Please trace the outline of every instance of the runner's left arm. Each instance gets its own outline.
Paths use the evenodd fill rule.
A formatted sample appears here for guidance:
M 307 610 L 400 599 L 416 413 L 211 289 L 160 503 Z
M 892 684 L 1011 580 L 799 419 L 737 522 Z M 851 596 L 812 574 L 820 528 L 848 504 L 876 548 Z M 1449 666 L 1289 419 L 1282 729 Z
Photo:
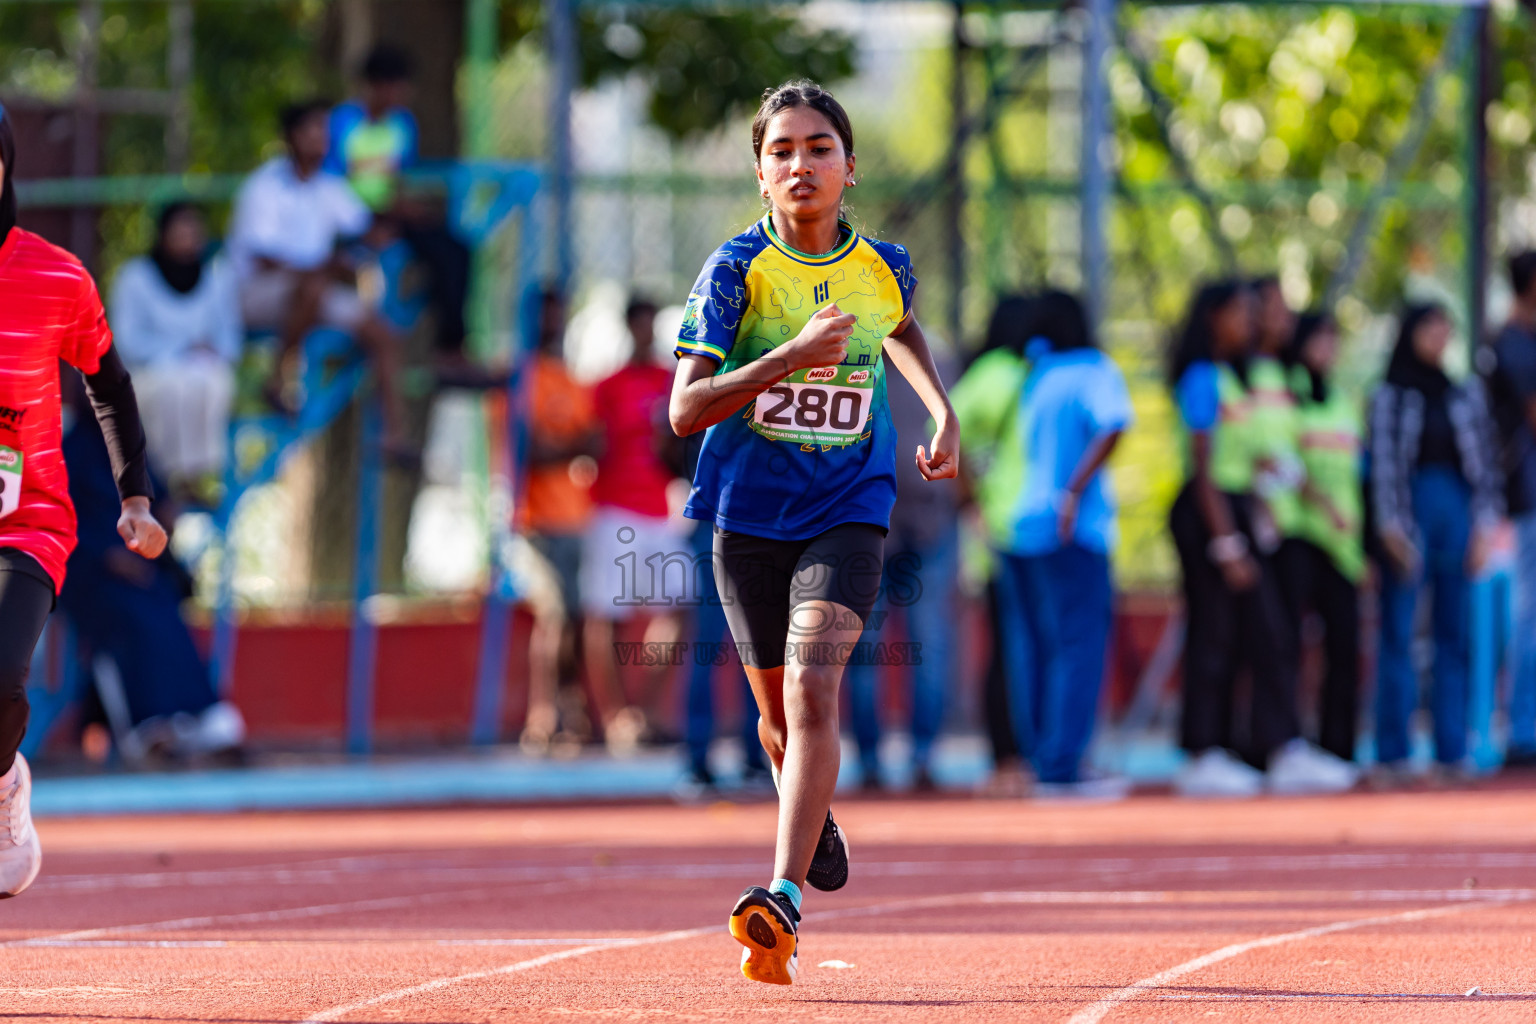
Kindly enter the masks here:
M 146 441 L 131 379 L 114 344 L 105 352 L 95 373 L 84 376 L 86 391 L 105 440 L 119 496 L 124 500 L 134 497 L 150 498 L 154 495 L 147 464 Z
M 912 386 L 936 423 L 929 452 L 919 445 L 916 452 L 916 464 L 924 478 L 930 480 L 952 478 L 958 475 L 959 457 L 959 424 L 942 383 L 925 336 L 914 315 L 909 312 L 902 324 L 885 340 L 884 349 L 903 376 Z
M 97 372 L 83 375 L 88 398 L 103 434 L 122 506 L 118 529 L 129 549 L 146 558 L 156 559 L 165 548 L 167 537 L 163 528 L 155 519 L 150 509 L 150 499 L 153 494 L 147 463 L 147 446 L 131 379 L 116 349 L 113 345 L 101 356 Z

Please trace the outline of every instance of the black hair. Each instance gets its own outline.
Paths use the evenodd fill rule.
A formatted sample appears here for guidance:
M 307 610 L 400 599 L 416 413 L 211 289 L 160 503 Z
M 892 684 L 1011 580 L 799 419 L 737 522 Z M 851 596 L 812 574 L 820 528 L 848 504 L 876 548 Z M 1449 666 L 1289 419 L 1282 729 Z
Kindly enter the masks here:
M 181 214 L 189 212 L 201 214 L 201 209 L 194 203 L 187 200 L 177 200 L 169 203 L 160 210 L 156 218 L 156 235 L 157 239 L 163 236 L 170 224 Z
M 396 46 L 386 43 L 382 43 L 373 47 L 366 56 L 360 68 L 362 81 L 372 84 L 389 84 L 408 81 L 414 76 L 414 61 L 408 52 Z
M 1084 308 L 1075 296 L 1061 290 L 1049 290 L 1037 297 L 1032 304 L 1028 333 L 1030 338 L 1043 337 L 1049 342 L 1052 349 L 1058 352 L 1096 347 Z
M 1336 322 L 1330 313 L 1322 310 L 1313 310 L 1302 314 L 1297 318 L 1292 337 L 1280 354 L 1281 363 L 1291 369 L 1302 367 L 1309 377 L 1310 387 L 1308 394 L 1299 396 L 1320 403 L 1326 401 L 1328 396 L 1328 379 L 1305 362 L 1303 357 L 1306 346 L 1316 334 L 1326 329 L 1336 329 Z
M 536 347 L 540 349 L 553 342 L 563 340 L 565 326 L 562 322 L 556 330 L 551 318 L 554 313 L 562 320 L 566 311 L 566 293 L 554 283 L 542 285 L 537 291 L 537 324 Z
M 1517 296 L 1525 296 L 1536 281 L 1536 251 L 1526 250 L 1512 256 L 1508 261 L 1508 271 L 1513 292 Z
M 0 244 L 4 243 L 17 221 L 17 205 L 13 183 L 15 160 L 15 141 L 12 123 L 3 106 L 0 104 L 0 163 L 3 163 L 3 177 L 0 177 Z
M 1257 293 L 1272 286 L 1278 290 L 1281 286 L 1279 275 L 1271 273 L 1266 273 L 1252 277 L 1247 283 L 1250 291 Z
M 999 298 L 990 319 L 982 347 L 976 354 L 977 356 L 995 349 L 1006 348 L 1021 356 L 1029 338 L 1032 301 L 1023 295 L 1013 294 Z
M 1169 385 L 1175 388 L 1187 369 L 1195 363 L 1215 359 L 1214 334 L 1211 321 L 1216 313 L 1231 302 L 1248 294 L 1248 284 L 1235 278 L 1204 284 L 1194 295 L 1182 326 L 1173 337 L 1168 351 L 1167 378 Z M 1247 354 L 1229 362 L 1242 384 L 1247 387 Z
M 1442 368 L 1426 364 L 1414 350 L 1414 336 L 1425 322 L 1435 318 L 1450 319 L 1446 308 L 1438 302 L 1428 302 L 1408 305 L 1401 316 L 1398 334 L 1386 371 L 1385 380 L 1395 386 L 1424 391 L 1430 391 L 1450 386 Z
M 854 137 L 850 118 L 839 102 L 816 82 L 805 79 L 791 81 L 765 91 L 761 104 L 751 124 L 754 163 L 759 161 L 768 124 L 775 115 L 787 109 L 806 107 L 817 111 L 825 116 L 842 142 L 846 155 L 854 155 Z
M 626 307 L 625 314 L 626 322 L 637 315 L 644 313 L 656 314 L 659 309 L 657 303 L 645 296 L 632 296 Z
M 331 104 L 323 100 L 316 98 L 288 104 L 282 109 L 279 116 L 282 133 L 285 140 L 290 140 L 299 127 L 311 117 L 329 111 Z

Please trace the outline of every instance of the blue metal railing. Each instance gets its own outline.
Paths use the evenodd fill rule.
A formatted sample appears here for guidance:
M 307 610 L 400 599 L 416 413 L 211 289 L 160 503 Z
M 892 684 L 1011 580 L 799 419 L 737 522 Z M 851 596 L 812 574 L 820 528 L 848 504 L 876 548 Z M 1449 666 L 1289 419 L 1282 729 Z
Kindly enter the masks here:
M 312 332 L 303 343 L 301 377 L 304 399 L 297 416 L 263 415 L 232 420 L 225 497 L 214 518 L 222 553 L 215 605 L 212 671 L 220 694 L 232 691 L 238 633 L 234 592 L 234 555 L 227 535 L 240 499 L 253 488 L 273 480 L 290 453 L 322 432 L 359 397 L 364 403 L 358 498 L 355 575 L 346 685 L 346 745 L 350 753 L 366 754 L 372 747 L 378 633 L 372 606 L 377 589 L 383 474 L 380 440 L 382 430 L 378 396 L 361 390 L 368 376 L 367 362 L 348 336 L 325 327 Z M 529 166 L 497 162 L 431 163 L 415 176 L 441 179 L 447 188 L 451 228 L 466 243 L 477 248 L 510 217 L 520 214 L 524 221 L 513 290 L 519 304 L 517 320 L 520 338 L 531 338 L 531 305 L 539 264 L 538 236 L 531 209 L 540 187 L 540 173 Z M 517 594 L 505 556 L 511 525 L 511 494 L 521 463 L 522 374 L 514 373 L 507 389 L 508 459 L 492 476 L 491 585 L 486 600 L 471 735 L 477 743 L 498 740 L 510 636 L 510 613 Z M 383 315 L 398 327 L 407 329 L 421 312 L 421 299 L 400 293 L 400 278 L 409 254 L 399 245 L 381 255 L 386 286 Z M 243 463 L 242 454 L 258 452 Z

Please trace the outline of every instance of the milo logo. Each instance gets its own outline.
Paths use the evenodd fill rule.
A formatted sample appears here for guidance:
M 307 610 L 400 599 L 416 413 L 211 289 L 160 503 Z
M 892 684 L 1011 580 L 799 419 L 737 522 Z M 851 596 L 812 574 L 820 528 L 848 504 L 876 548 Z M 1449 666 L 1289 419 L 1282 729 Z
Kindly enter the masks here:
M 870 379 L 871 371 L 867 370 L 861 370 L 850 373 L 846 381 L 851 384 L 861 383 Z
M 822 367 L 809 369 L 806 373 L 806 381 L 811 382 L 834 380 L 838 372 L 836 367 Z
M 7 468 L 11 468 L 18 464 L 20 460 L 20 454 L 10 449 L 0 448 L 0 467 Z

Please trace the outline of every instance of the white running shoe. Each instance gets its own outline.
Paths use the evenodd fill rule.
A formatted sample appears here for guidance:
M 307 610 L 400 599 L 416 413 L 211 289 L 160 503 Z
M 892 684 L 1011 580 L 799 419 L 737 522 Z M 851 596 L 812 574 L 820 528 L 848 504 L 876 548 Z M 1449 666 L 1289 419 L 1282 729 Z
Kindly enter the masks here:
M 1289 795 L 1343 793 L 1353 788 L 1359 780 L 1360 774 L 1357 766 L 1317 747 L 1300 738 L 1296 738 L 1287 743 L 1270 756 L 1267 784 L 1271 793 Z
M 30 803 L 32 784 L 30 770 L 25 758 L 19 752 L 15 759 L 15 780 L 11 787 L 0 795 L 0 898 L 9 898 L 19 894 L 32 884 L 40 870 L 42 859 L 40 844 L 31 818 Z
M 1174 791 L 1181 796 L 1203 798 L 1250 798 L 1259 795 L 1263 790 L 1264 775 L 1223 748 L 1210 748 L 1195 757 L 1181 770 L 1174 783 Z
M 1090 802 L 1111 802 L 1128 798 L 1133 788 L 1133 782 L 1125 776 L 1106 775 L 1086 770 L 1078 781 L 1067 783 L 1038 782 L 1035 787 L 1034 795 L 1037 799 Z

